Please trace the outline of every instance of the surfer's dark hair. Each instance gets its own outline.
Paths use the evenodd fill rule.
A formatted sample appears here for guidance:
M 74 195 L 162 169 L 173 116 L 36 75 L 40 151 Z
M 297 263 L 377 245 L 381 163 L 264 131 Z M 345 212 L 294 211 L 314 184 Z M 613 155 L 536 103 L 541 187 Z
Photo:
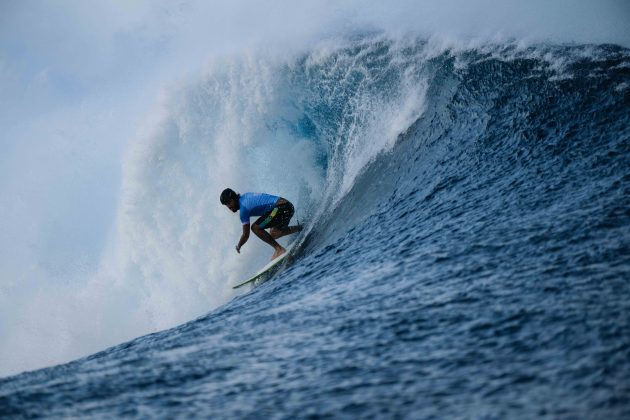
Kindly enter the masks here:
M 225 188 L 221 194 L 220 198 L 221 204 L 226 205 L 231 199 L 238 200 L 239 198 L 239 194 L 238 194 L 230 188 Z

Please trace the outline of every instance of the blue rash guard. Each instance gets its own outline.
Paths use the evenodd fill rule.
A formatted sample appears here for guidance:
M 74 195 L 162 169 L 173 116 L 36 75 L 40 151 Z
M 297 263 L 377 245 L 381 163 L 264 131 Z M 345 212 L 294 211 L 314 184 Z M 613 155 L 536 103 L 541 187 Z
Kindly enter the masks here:
M 248 193 L 241 194 L 239 201 L 240 207 L 240 219 L 243 225 L 250 223 L 250 216 L 261 216 L 272 210 L 280 197 L 262 193 Z

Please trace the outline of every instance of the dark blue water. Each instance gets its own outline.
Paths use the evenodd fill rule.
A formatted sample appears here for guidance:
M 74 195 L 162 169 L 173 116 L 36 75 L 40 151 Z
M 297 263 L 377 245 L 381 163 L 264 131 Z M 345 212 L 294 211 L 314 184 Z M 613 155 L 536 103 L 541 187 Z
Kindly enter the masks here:
M 315 66 L 307 65 L 308 54 L 286 68 L 288 89 L 295 90 L 301 111 L 294 128 L 312 140 L 328 137 L 343 125 L 347 106 L 367 91 L 383 96 L 410 67 L 428 79 L 425 113 L 400 133 L 392 150 L 379 155 L 356 179 L 339 205 L 331 205 L 309 232 L 294 264 L 267 282 L 202 317 L 173 329 L 145 336 L 81 360 L 0 380 L 0 415 L 10 417 L 113 417 L 318 418 L 322 417 L 373 418 L 630 418 L 630 51 L 613 46 L 535 47 L 523 51 L 507 45 L 418 57 L 428 47 L 421 41 L 393 55 L 387 40 L 360 41 L 337 54 L 361 61 L 367 73 L 344 73 L 334 57 Z M 321 155 L 322 165 L 334 165 L 334 149 Z M 335 101 L 326 93 L 337 87 Z

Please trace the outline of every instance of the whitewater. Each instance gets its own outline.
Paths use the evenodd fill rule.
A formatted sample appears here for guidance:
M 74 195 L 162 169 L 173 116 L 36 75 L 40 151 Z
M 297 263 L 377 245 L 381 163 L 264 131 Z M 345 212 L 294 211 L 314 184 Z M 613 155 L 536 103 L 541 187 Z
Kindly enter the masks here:
M 97 127 L 107 133 L 116 121 L 130 140 L 93 140 L 93 153 L 63 179 L 100 193 L 78 204 L 91 216 L 89 234 L 76 233 L 54 214 L 65 213 L 61 204 L 48 207 L 44 244 L 34 245 L 42 257 L 35 263 L 7 243 L 31 232 L 19 225 L 3 227 L 3 282 L 1 290 L 0 415 L 10 417 L 186 417 L 259 418 L 350 417 L 386 418 L 515 417 L 626 418 L 630 413 L 630 166 L 630 54 L 622 31 L 606 40 L 597 30 L 563 38 L 551 32 L 531 41 L 519 33 L 477 37 L 439 34 L 434 25 L 411 31 L 408 16 L 385 14 L 373 19 L 336 9 L 322 32 L 309 27 L 290 43 L 280 43 L 268 28 L 271 45 L 221 46 L 201 57 L 195 48 L 150 76 L 142 91 L 158 91 L 111 114 L 99 114 Z M 294 262 L 263 284 L 242 292 L 230 288 L 265 264 L 273 251 L 253 236 L 238 255 L 233 249 L 242 231 L 238 218 L 218 203 L 224 187 L 282 195 L 294 203 L 303 229 Z M 28 210 L 28 194 L 17 182 L 5 185 L 5 220 L 16 220 Z M 74 134 L 57 128 L 55 147 L 66 147 L 61 139 Z M 79 106 L 87 112 L 106 105 L 99 102 Z M 169 25 L 198 10 L 185 8 Z M 318 6 L 310 5 L 315 21 L 321 23 Z M 13 134 L 22 129 L 3 118 Z M 3 175 L 15 167 L 3 159 Z M 78 138 L 93 129 L 86 123 Z M 72 147 L 64 162 L 77 156 Z

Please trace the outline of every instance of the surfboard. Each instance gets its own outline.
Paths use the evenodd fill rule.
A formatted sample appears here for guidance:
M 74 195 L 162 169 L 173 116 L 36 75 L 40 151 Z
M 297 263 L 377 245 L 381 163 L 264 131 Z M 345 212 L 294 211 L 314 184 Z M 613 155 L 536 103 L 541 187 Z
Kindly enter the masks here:
M 275 269 L 280 268 L 280 263 L 286 259 L 290 254 L 295 244 L 295 242 L 289 246 L 285 247 L 286 251 L 285 253 L 275 259 L 271 261 L 261 269 L 255 274 L 246 280 L 232 287 L 234 289 L 236 289 L 251 283 L 252 284 L 266 275 L 272 275 Z

